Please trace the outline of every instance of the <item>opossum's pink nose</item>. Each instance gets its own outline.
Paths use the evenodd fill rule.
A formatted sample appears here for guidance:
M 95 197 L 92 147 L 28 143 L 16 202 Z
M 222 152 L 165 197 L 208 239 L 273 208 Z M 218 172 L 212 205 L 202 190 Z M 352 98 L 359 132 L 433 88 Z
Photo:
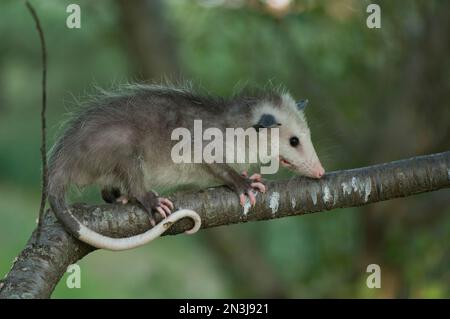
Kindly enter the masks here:
M 325 171 L 321 164 L 319 163 L 315 168 L 313 172 L 314 177 L 320 179 L 325 173 Z

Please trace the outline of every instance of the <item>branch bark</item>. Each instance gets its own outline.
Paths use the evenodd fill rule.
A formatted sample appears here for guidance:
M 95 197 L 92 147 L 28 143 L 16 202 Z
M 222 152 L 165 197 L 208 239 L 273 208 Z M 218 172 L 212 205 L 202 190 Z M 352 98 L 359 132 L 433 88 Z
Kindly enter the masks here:
M 363 168 L 331 172 L 320 180 L 313 180 L 301 177 L 295 177 L 287 181 L 268 182 L 269 191 L 265 194 L 259 194 L 257 206 L 247 210 L 239 206 L 236 195 L 225 187 L 214 188 L 195 193 L 191 192 L 173 194 L 171 198 L 177 208 L 189 208 L 198 212 L 202 219 L 202 229 L 250 221 L 265 220 L 330 210 L 338 208 L 358 206 L 450 187 L 450 152 L 412 158 Z M 48 298 L 70 264 L 74 263 L 95 249 L 71 237 L 48 210 L 43 223 L 40 245 L 36 244 L 36 230 L 32 235 L 24 249 L 15 261 L 11 270 L 0 283 L 0 298 Z M 131 236 L 145 231 L 151 227 L 147 215 L 137 207 L 129 205 L 110 205 L 90 206 L 76 203 L 73 208 L 75 214 L 82 222 L 100 233 L 115 237 Z M 192 222 L 187 219 L 179 222 L 166 232 L 172 235 L 181 233 L 192 227 Z

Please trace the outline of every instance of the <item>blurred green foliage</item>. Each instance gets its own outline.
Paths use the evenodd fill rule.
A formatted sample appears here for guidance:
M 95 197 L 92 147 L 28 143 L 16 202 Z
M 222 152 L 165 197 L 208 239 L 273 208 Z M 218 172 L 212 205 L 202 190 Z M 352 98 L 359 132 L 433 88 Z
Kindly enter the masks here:
M 33 1 L 45 29 L 48 49 L 48 134 L 51 145 L 66 115 L 96 85 L 107 87 L 135 79 L 157 80 L 163 77 L 191 79 L 216 94 L 228 95 L 247 82 L 263 86 L 269 82 L 285 85 L 296 97 L 310 99 L 309 120 L 318 153 L 327 170 L 350 168 L 446 150 L 450 147 L 450 82 L 448 1 L 378 1 L 382 9 L 382 29 L 370 30 L 365 25 L 367 1 L 293 1 L 288 11 L 281 14 L 266 9 L 264 1 L 201 1 L 173 0 L 161 2 L 163 19 L 169 27 L 177 58 L 177 73 L 150 75 L 142 68 L 143 62 L 131 49 L 133 39 L 123 22 L 127 12 L 122 1 Z M 120 253 L 99 251 L 79 262 L 82 270 L 82 289 L 67 289 L 64 277 L 53 294 L 55 298 L 74 297 L 153 298 L 256 297 L 407 297 L 450 298 L 450 214 L 450 193 L 446 190 L 360 208 L 344 209 L 328 213 L 213 229 L 191 236 L 166 237 L 141 248 Z M 34 24 L 22 2 L 7 0 L 0 3 L 0 189 L 0 274 L 6 273 L 34 227 L 39 205 L 40 171 L 40 49 Z M 68 3 L 79 3 L 82 11 L 82 29 L 67 29 L 65 22 Z M 373 290 L 366 287 L 366 268 L 369 263 L 378 263 L 382 270 L 382 288 Z

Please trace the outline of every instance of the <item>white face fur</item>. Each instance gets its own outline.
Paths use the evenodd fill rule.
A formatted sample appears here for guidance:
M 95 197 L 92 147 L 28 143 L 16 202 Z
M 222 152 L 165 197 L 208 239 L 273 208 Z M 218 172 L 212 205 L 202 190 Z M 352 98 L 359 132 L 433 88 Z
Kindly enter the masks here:
M 282 94 L 281 106 L 274 106 L 269 103 L 255 109 L 254 116 L 255 123 L 265 114 L 272 115 L 280 126 L 275 126 L 279 128 L 279 158 L 280 164 L 292 170 L 301 175 L 313 178 L 321 178 L 325 172 L 317 155 L 311 140 L 311 135 L 303 110 L 299 110 L 296 103 L 289 94 Z

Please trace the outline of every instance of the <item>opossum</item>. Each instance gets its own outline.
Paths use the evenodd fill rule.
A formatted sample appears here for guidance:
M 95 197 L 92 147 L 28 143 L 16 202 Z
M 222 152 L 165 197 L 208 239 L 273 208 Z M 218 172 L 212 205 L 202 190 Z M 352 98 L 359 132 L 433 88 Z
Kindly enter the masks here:
M 194 120 L 202 120 L 203 127 L 213 127 L 225 132 L 226 128 L 260 129 L 277 127 L 279 131 L 279 154 L 273 159 L 299 174 L 314 178 L 321 178 L 325 173 L 311 141 L 310 133 L 304 113 L 305 100 L 297 102 L 285 91 L 270 90 L 247 94 L 241 93 L 228 98 L 217 98 L 185 88 L 151 85 L 136 85 L 131 88 L 101 97 L 82 108 L 69 121 L 66 129 L 54 145 L 49 160 L 49 174 L 48 197 L 51 208 L 70 233 L 79 239 L 95 247 L 113 250 L 119 250 L 137 247 L 159 236 L 165 229 L 161 223 L 144 234 L 127 238 L 109 238 L 89 229 L 76 219 L 66 202 L 65 196 L 69 186 L 74 185 L 80 187 L 95 184 L 102 188 L 101 195 L 106 202 L 111 203 L 132 201 L 149 214 L 151 224 L 155 226 L 155 215 L 159 214 L 171 224 L 183 217 L 193 218 L 195 225 L 190 234 L 200 227 L 200 218 L 194 211 L 182 209 L 172 214 L 174 207 L 169 199 L 160 197 L 152 189 L 166 190 L 184 186 L 203 188 L 225 184 L 237 194 L 241 205 L 249 201 L 254 206 L 256 201 L 254 192 L 266 192 L 266 187 L 259 174 L 246 175 L 251 163 L 174 163 L 171 157 L 171 150 L 176 142 L 172 138 L 172 132 L 177 128 L 186 128 L 192 131 Z

